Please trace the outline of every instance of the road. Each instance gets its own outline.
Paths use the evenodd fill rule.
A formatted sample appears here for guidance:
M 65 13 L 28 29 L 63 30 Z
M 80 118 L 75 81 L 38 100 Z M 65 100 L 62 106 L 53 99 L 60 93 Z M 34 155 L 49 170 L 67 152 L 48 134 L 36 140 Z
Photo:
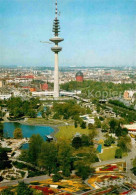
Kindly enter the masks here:
M 38 176 L 24 179 L 10 181 L 8 182 L 2 182 L 0 183 L 0 187 L 9 186 L 17 185 L 20 181 L 24 181 L 24 182 L 29 184 L 30 183 L 35 181 L 39 182 L 38 181 L 46 180 L 44 179 L 48 179 L 52 178 L 47 175 L 42 175 L 44 176 Z

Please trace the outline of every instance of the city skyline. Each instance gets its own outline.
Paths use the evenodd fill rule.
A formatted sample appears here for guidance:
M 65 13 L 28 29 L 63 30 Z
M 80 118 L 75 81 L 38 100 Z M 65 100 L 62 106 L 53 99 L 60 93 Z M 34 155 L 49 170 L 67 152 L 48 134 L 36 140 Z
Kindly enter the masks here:
M 135 45 L 136 39 L 134 34 L 136 29 L 135 21 L 136 21 L 135 13 L 136 1 L 132 0 L 126 2 L 125 0 L 110 0 L 112 1 L 104 0 L 80 0 L 76 1 L 72 0 L 64 0 L 66 1 L 59 0 L 58 2 L 60 10 L 60 16 L 62 31 L 61 35 L 66 38 L 64 43 L 62 43 L 63 51 L 60 55 L 60 66 L 120 66 L 131 65 L 136 66 L 136 59 L 134 55 L 136 50 Z M 54 1 L 42 0 L 36 1 L 38 0 L 12 0 L 12 2 L 8 0 L 0 0 L 1 8 L 0 18 L 2 23 L 0 33 L 1 40 L 0 41 L 0 65 L 9 65 L 13 64 L 20 65 L 54 66 L 53 56 L 50 51 L 50 45 L 39 42 L 42 41 L 47 41 L 51 37 L 52 23 L 54 15 Z

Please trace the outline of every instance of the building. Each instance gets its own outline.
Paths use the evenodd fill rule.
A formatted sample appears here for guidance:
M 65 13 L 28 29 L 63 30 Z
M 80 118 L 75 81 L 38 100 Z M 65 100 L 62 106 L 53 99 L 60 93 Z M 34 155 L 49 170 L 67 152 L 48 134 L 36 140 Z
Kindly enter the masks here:
M 134 95 L 136 92 L 136 91 L 130 90 L 126 91 L 125 90 L 123 97 L 124 95 L 124 99 L 127 100 L 132 100 L 134 96 Z
M 1 89 L 4 85 L 4 81 L 2 80 L 0 80 L 0 87 Z
M 76 74 L 76 81 L 79 82 L 83 82 L 83 73 L 80 71 L 79 70 Z
M 36 88 L 34 87 L 30 87 L 29 90 L 31 92 L 36 92 Z
M 91 117 L 93 118 L 89 117 L 89 115 L 83 115 L 79 117 L 82 118 L 83 121 L 86 122 L 87 125 L 90 124 L 94 125 L 95 123 L 95 121 L 93 117 Z
M 136 123 L 132 123 L 134 124 L 124 125 L 122 126 L 125 128 L 127 128 L 129 133 L 131 133 L 136 134 Z
M 46 83 L 42 84 L 41 83 L 40 87 L 42 91 L 47 91 L 48 89 L 48 84 Z
M 11 94 L 7 94 L 9 95 L 0 95 L 0 100 L 6 100 L 10 98 L 11 98 Z

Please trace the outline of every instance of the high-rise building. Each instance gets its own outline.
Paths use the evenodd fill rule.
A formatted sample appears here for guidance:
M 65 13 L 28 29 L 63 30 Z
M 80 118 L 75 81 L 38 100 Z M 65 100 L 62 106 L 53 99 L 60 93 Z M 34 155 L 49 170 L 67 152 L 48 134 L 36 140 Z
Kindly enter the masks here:
M 62 49 L 62 47 L 59 47 L 58 44 L 60 42 L 64 40 L 64 39 L 59 37 L 60 28 L 59 24 L 58 15 L 57 0 L 56 0 L 56 4 L 55 17 L 54 21 L 53 26 L 54 37 L 49 40 L 54 43 L 55 43 L 55 46 L 50 49 L 54 52 L 55 56 L 55 60 L 54 75 L 54 98 L 58 98 L 59 96 L 59 75 L 58 60 L 58 54 Z

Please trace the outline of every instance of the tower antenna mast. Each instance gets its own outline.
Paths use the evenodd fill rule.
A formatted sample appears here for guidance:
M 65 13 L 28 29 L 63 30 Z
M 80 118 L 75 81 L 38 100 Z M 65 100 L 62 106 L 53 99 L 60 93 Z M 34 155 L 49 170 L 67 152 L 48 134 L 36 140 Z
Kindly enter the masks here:
M 56 1 L 55 6 L 56 4 L 55 15 L 57 19 L 58 13 L 58 5 L 57 0 Z

